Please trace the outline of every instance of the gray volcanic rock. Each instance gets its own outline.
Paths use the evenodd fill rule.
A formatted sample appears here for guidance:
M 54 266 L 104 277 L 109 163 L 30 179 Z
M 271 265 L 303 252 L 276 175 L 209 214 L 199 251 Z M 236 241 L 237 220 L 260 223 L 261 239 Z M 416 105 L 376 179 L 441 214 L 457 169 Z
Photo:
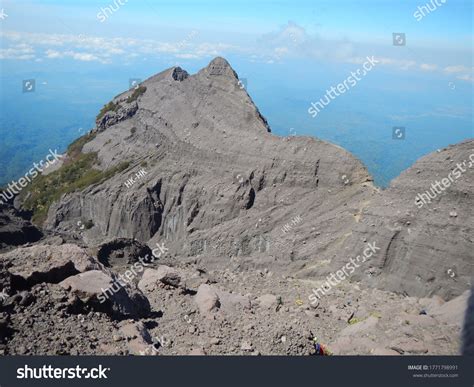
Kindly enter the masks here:
M 58 284 L 78 298 L 81 302 L 90 306 L 93 310 L 104 311 L 115 317 L 146 317 L 150 311 L 150 306 L 146 297 L 138 290 L 127 285 L 125 286 L 119 285 L 116 279 L 99 270 L 91 270 L 65 279 Z
M 117 111 L 110 111 L 105 114 L 97 123 L 97 130 L 101 131 L 122 121 L 134 116 L 138 109 L 138 105 L 135 101 L 130 103 L 124 102 Z
M 181 275 L 178 270 L 164 265 L 160 265 L 156 270 L 152 269 L 146 269 L 141 280 L 137 286 L 141 289 L 151 289 L 155 288 L 160 283 L 171 286 L 177 288 L 183 286 L 182 282 Z
M 31 287 L 36 284 L 45 282 L 50 283 L 58 283 L 70 276 L 90 270 L 99 269 L 100 267 L 99 263 L 88 254 L 84 249 L 72 244 L 65 244 L 57 246 L 45 245 L 42 244 L 29 247 L 22 247 L 0 256 L 0 260 L 6 268 L 6 269 L 11 276 L 12 286 L 19 289 Z
M 98 261 L 107 267 L 123 267 L 138 262 L 141 257 L 145 261 L 150 260 L 153 251 L 147 246 L 135 240 L 126 238 L 117 238 L 99 246 L 97 254 Z
M 474 273 L 474 250 L 473 237 L 474 233 L 473 200 L 472 192 L 474 185 L 473 169 L 474 165 L 474 141 L 470 140 L 441 150 L 424 157 L 394 180 L 388 189 L 375 195 L 364 202 L 360 203 L 361 209 L 350 233 L 340 247 L 339 253 L 334 260 L 330 270 L 338 269 L 349 262 L 350 258 L 361 254 L 369 242 L 374 242 L 381 249 L 358 268 L 352 276 L 353 280 L 362 280 L 371 285 L 379 288 L 417 296 L 430 296 L 434 294 L 450 299 L 461 294 L 470 287 L 472 277 Z M 416 203 L 417 195 L 431 190 L 431 184 L 446 179 L 449 175 L 453 181 L 449 187 L 439 191 L 435 198 L 422 205 Z M 319 268 L 309 267 L 297 275 L 303 278 L 314 277 L 315 273 L 320 273 Z M 459 163 L 465 171 L 457 174 L 457 180 L 452 172 Z
M 430 188 L 431 179 L 446 177 L 457 161 L 466 160 L 474 147 L 471 140 L 430 155 L 420 161 L 394 181 L 389 189 L 380 192 L 361 163 L 344 149 L 313 138 L 297 137 L 282 138 L 272 135 L 266 121 L 240 84 L 236 73 L 224 58 L 217 58 L 196 74 L 189 75 L 179 68 L 172 68 L 147 79 L 140 85 L 143 91 L 134 102 L 138 108 L 130 110 L 129 101 L 135 90 L 130 90 L 118 96 L 112 101 L 118 108 L 106 125 L 99 121 L 93 139 L 84 146 L 83 152 L 98 152 L 99 168 L 106 169 L 126 161 L 131 163 L 126 170 L 99 184 L 64 196 L 50 208 L 46 224 L 47 230 L 65 232 L 80 219 L 91 219 L 94 227 L 81 233 L 85 244 L 96 245 L 112 238 L 133 238 L 152 247 L 156 242 L 165 241 L 172 257 L 186 257 L 205 268 L 265 269 L 288 274 L 319 284 L 366 249 L 368 243 L 375 243 L 380 250 L 349 276 L 351 280 L 360 280 L 372 286 L 419 296 L 427 296 L 437 293 L 449 299 L 460 294 L 469 287 L 468 279 L 474 272 L 472 264 L 472 173 L 466 172 L 451 187 L 427 206 L 418 209 L 414 202 L 416 194 Z
M 17 246 L 31 242 L 36 242 L 41 239 L 43 235 L 39 229 L 28 221 L 22 218 L 17 210 L 11 205 L 7 203 L 0 204 L 0 250 L 1 250 L 9 246 Z
M 217 290 L 213 287 L 206 284 L 202 284 L 198 289 L 196 296 L 195 301 L 202 315 L 208 317 L 212 316 L 212 313 L 217 311 L 221 305 L 218 294 Z

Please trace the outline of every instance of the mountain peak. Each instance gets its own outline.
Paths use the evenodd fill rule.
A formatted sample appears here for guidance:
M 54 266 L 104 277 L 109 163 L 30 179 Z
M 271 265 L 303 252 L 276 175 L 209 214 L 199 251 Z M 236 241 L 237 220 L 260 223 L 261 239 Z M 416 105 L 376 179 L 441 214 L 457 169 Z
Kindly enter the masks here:
M 225 58 L 221 57 L 216 57 L 210 62 L 208 66 L 204 69 L 208 75 L 215 76 L 220 76 L 225 75 L 233 77 L 239 79 L 237 74 L 229 63 Z

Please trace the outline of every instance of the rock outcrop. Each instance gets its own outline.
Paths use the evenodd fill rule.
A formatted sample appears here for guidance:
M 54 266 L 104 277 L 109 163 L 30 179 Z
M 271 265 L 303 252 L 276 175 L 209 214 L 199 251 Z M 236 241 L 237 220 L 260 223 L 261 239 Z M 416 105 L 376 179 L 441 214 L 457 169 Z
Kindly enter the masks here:
M 41 231 L 29 221 L 22 218 L 18 210 L 8 203 L 4 203 L 0 205 L 0 251 L 11 246 L 19 246 L 26 243 L 39 241 L 43 235 Z
M 90 256 L 84 249 L 72 244 L 65 244 L 58 246 L 54 246 L 41 244 L 28 247 L 22 247 L 0 256 L 0 260 L 6 268 L 12 279 L 12 287 L 19 289 L 24 289 L 39 283 L 58 283 L 71 276 L 77 274 L 90 270 L 98 269 L 100 267 L 99 263 Z

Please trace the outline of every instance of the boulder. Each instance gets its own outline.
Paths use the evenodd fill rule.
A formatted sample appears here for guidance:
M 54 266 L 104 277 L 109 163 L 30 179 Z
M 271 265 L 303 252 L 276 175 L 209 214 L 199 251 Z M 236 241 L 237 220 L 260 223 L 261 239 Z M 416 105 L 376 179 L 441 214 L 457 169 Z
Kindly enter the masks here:
M 141 322 L 135 323 L 131 322 L 127 322 L 122 325 L 119 330 L 122 336 L 126 339 L 127 345 L 129 352 L 135 355 L 151 355 L 154 353 L 153 342 L 151 337 L 145 325 Z
M 251 307 L 250 298 L 247 296 L 243 296 L 239 294 L 223 291 L 214 286 L 206 284 L 203 284 L 199 286 L 195 299 L 201 313 L 205 316 L 209 316 L 214 312 L 220 311 L 221 312 L 231 314 L 241 309 L 250 309 Z
M 20 289 L 28 288 L 39 283 L 58 283 L 70 276 L 90 270 L 100 269 L 101 265 L 87 253 L 85 249 L 73 244 L 65 244 L 57 246 L 40 244 L 35 246 L 19 248 L 1 256 L 0 260 L 9 261 L 8 271 L 12 277 L 12 287 Z
M 226 313 L 232 313 L 237 311 L 241 309 L 250 309 L 251 307 L 250 299 L 248 296 L 244 296 L 236 293 L 232 293 L 220 290 L 221 289 L 216 289 L 217 294 L 221 305 L 219 309 Z
M 174 287 L 184 287 L 181 279 L 181 275 L 179 271 L 173 268 L 166 266 L 162 265 L 156 269 L 147 269 L 145 270 L 141 279 L 138 284 L 138 288 L 144 292 L 151 292 L 155 290 L 160 283 Z
M 84 304 L 89 306 L 95 310 L 104 312 L 116 317 L 137 317 L 149 315 L 150 310 L 150 305 L 148 299 L 138 290 L 127 285 L 123 286 L 114 278 L 101 271 L 93 270 L 73 276 L 72 276 L 61 282 L 59 285 L 68 290 Z
M 273 309 L 277 307 L 278 303 L 278 297 L 272 294 L 265 294 L 256 299 L 258 304 L 259 302 L 260 307 L 267 309 Z
M 215 287 L 205 284 L 199 286 L 197 293 L 195 297 L 195 301 L 198 307 L 201 314 L 205 316 L 209 316 L 213 312 L 217 311 L 221 305 L 219 297 Z

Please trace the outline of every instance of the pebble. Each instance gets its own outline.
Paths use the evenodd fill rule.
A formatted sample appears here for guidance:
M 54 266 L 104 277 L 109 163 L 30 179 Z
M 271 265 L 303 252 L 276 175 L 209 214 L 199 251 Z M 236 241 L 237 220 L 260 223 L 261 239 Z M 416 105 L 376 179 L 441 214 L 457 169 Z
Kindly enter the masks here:
M 250 342 L 244 341 L 243 341 L 241 345 L 241 349 L 247 351 L 253 350 L 252 349 L 252 344 Z

